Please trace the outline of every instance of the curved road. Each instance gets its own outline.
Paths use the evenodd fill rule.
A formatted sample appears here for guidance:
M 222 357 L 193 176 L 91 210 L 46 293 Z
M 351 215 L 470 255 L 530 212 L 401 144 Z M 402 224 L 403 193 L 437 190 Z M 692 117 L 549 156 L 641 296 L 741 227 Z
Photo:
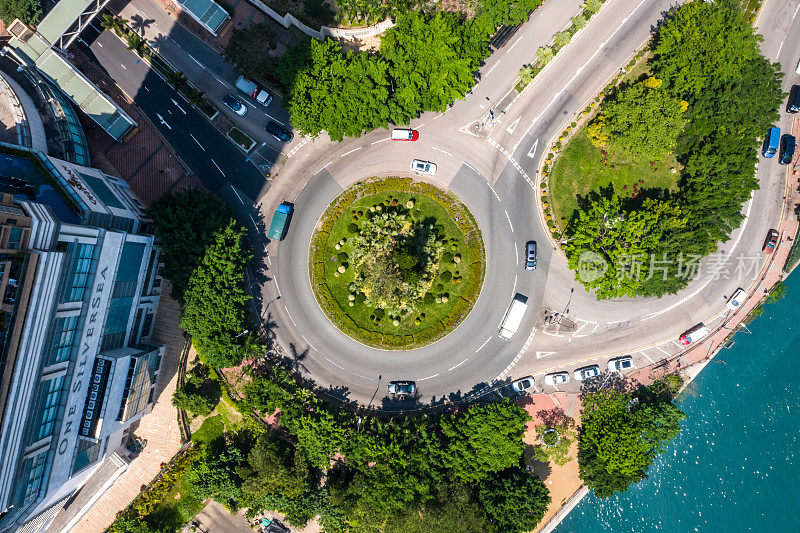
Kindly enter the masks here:
M 774 160 L 761 159 L 757 174 L 762 187 L 745 207 L 746 221 L 718 251 L 701 264 L 701 275 L 679 295 L 657 299 L 598 301 L 577 283 L 562 254 L 553 249 L 536 208 L 537 166 L 551 140 L 609 81 L 650 36 L 653 28 L 676 3 L 665 0 L 611 0 L 519 97 L 509 86 L 520 63 L 515 57 L 522 48 L 532 53 L 572 15 L 550 3 L 542 6 L 505 49 L 488 59 L 475 90 L 443 114 L 426 113 L 411 125 L 421 132 L 417 143 L 391 142 L 385 129 L 337 144 L 321 139 L 302 144 L 277 175 L 271 189 L 257 202 L 264 220 L 269 221 L 276 205 L 283 200 L 296 202 L 295 216 L 285 241 L 268 243 L 265 267 L 270 280 L 261 287 L 265 311 L 276 324 L 277 340 L 297 361 L 303 371 L 337 397 L 394 411 L 456 399 L 526 374 L 540 375 L 556 369 L 572 370 L 590 359 L 602 366 L 612 355 L 632 353 L 636 366 L 644 366 L 679 353 L 678 335 L 701 320 L 712 327 L 725 320 L 725 300 L 737 288 L 753 285 L 765 259 L 760 250 L 766 231 L 780 222 L 788 171 Z M 388 352 L 368 348 L 344 336 L 330 324 L 313 299 L 308 276 L 308 242 L 320 214 L 341 189 L 372 175 L 407 175 L 411 158 L 430 159 L 439 166 L 435 181 L 457 194 L 474 213 L 484 234 L 488 262 L 485 284 L 475 308 L 460 327 L 439 342 L 414 351 Z M 800 30 L 799 1 L 768 0 L 757 25 L 766 36 L 761 48 L 770 59 L 781 61 L 787 71 L 785 90 L 798 80 L 793 71 L 800 55 L 800 44 L 786 39 Z M 497 337 L 498 324 L 516 292 L 528 296 L 529 309 L 517 334 L 508 343 Z M 399 400 L 386 395 L 386 382 L 396 379 L 417 380 L 419 397 Z M 537 319 L 541 308 L 564 312 L 575 326 L 569 331 L 544 325 Z M 520 262 L 523 244 L 532 238 L 540 243 L 537 271 L 523 272 Z M 792 128 L 791 117 L 783 116 L 780 125 L 786 132 Z M 548 389 L 537 376 L 537 387 Z M 574 380 L 567 389 L 578 390 Z

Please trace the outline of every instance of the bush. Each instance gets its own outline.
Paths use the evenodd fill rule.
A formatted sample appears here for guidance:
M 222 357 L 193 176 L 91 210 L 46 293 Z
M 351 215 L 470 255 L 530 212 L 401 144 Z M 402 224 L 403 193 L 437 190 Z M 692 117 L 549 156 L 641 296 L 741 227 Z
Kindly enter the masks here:
M 348 231 L 352 234 L 356 234 L 359 232 L 359 228 L 357 224 L 355 223 L 349 223 L 347 227 Z
M 174 392 L 172 402 L 177 408 L 185 410 L 195 415 L 204 416 L 209 415 L 219 401 L 221 393 L 220 389 L 216 382 L 210 379 L 208 370 L 203 364 L 197 364 L 186 376 L 186 380 L 182 386 Z
M 452 278 L 452 274 L 450 271 L 446 270 L 441 273 L 439 277 L 442 282 L 446 283 L 450 282 L 451 278 Z

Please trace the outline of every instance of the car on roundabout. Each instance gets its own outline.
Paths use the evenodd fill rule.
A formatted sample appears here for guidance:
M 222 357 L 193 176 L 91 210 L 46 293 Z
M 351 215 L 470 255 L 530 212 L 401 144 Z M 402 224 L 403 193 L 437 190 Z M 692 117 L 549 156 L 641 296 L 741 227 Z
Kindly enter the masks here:
M 726 307 L 731 310 L 734 311 L 746 300 L 747 296 L 746 292 L 743 288 L 738 288 L 728 300 L 726 304 Z
M 631 356 L 623 356 L 609 360 L 607 367 L 609 372 L 621 372 L 635 368 L 633 361 Z
M 418 140 L 419 136 L 418 131 L 408 128 L 397 128 L 392 130 L 391 139 L 397 141 L 414 141 Z
M 594 378 L 600 375 L 600 369 L 598 365 L 589 365 L 591 366 L 582 367 L 577 369 L 573 372 L 573 376 L 576 381 L 582 381 Z
M 431 175 L 435 175 L 437 170 L 437 166 L 435 163 L 418 159 L 414 159 L 411 163 L 411 171 Z
M 391 381 L 388 386 L 388 392 L 394 395 L 409 394 L 414 394 L 416 391 L 416 386 L 414 381 L 404 380 L 399 380 L 397 381 Z
M 528 241 L 526 244 L 525 269 L 527 271 L 532 271 L 536 269 L 537 250 L 537 246 L 536 241 Z
M 521 393 L 528 389 L 532 388 L 534 385 L 534 380 L 533 376 L 526 376 L 515 381 L 511 383 L 511 388 L 516 392 Z
M 569 376 L 568 372 L 556 372 L 545 375 L 544 380 L 545 384 L 552 386 L 555 386 L 569 382 Z

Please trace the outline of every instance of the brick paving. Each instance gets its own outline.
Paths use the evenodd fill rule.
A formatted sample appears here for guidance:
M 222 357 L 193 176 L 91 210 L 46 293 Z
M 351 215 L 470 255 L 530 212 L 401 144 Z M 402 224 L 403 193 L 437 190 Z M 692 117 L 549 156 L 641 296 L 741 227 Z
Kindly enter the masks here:
M 76 533 L 96 533 L 105 529 L 114 519 L 117 513 L 125 508 L 138 494 L 142 485 L 149 483 L 161 469 L 161 464 L 169 461 L 181 447 L 180 432 L 177 420 L 177 411 L 171 402 L 177 379 L 178 360 L 184 344 L 183 331 L 175 325 L 179 322 L 180 312 L 178 303 L 169 297 L 169 284 L 165 281 L 157 315 L 154 325 L 153 341 L 165 344 L 166 348 L 161 368 L 161 378 L 157 388 L 156 400 L 151 412 L 142 418 L 134 434 L 147 440 L 147 445 L 139 456 L 135 458 L 107 492 L 103 494 L 71 532 Z
M 73 61 L 82 73 L 116 101 L 139 125 L 134 134 L 126 141 L 120 142 L 114 140 L 92 121 L 81 114 L 81 119 L 85 134 L 94 151 L 101 152 L 131 187 L 134 192 L 145 205 L 149 205 L 164 193 L 191 188 L 204 188 L 201 182 L 187 170 L 144 113 L 137 108 L 110 78 L 91 65 L 90 61 L 76 49 Z

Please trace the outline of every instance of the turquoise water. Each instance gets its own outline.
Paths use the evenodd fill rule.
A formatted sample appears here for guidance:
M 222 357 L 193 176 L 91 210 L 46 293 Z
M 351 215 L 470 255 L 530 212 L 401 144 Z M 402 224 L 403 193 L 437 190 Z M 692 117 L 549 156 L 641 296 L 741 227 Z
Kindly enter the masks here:
M 749 326 L 752 334 L 738 333 L 733 348 L 720 352 L 690 386 L 680 405 L 687 415 L 681 434 L 651 468 L 648 479 L 631 488 L 628 492 L 603 501 L 590 494 L 577 506 L 557 529 L 555 533 L 588 532 L 727 532 L 766 531 L 777 533 L 800 531 L 800 426 L 800 325 L 800 274 L 795 273 L 787 282 L 789 290 L 785 300 L 766 306 L 764 314 Z

